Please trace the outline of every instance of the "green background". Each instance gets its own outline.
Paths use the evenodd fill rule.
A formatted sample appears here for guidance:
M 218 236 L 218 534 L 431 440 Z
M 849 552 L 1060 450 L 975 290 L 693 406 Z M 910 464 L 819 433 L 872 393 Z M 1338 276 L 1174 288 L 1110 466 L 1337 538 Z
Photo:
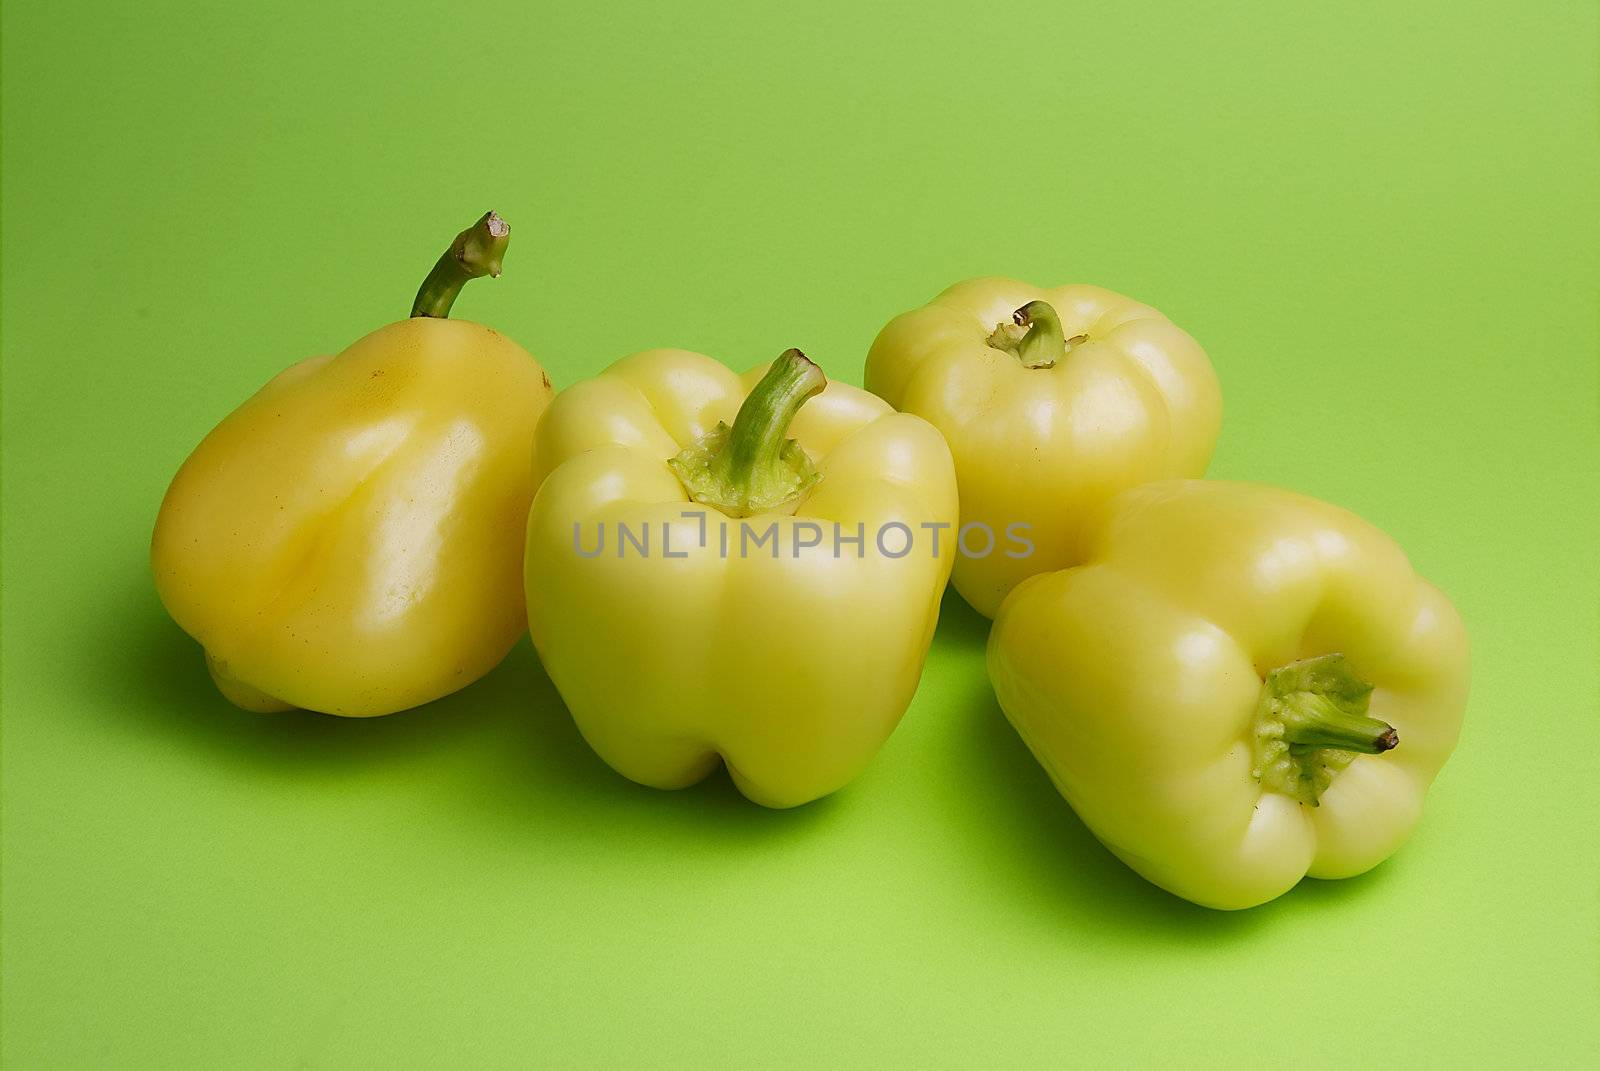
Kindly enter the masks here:
M 10 0 L 4 6 L 3 1054 L 6 1066 L 332 1066 L 444 1063 L 1087 1062 L 1109 1058 L 1223 1065 L 1580 1060 L 1600 1041 L 1600 869 L 1597 865 L 1597 215 L 1597 10 L 1591 2 L 1252 4 L 581 5 L 76 3 Z M 1212 474 L 1280 483 L 1345 505 L 1393 533 L 1466 615 L 1476 648 L 1468 727 L 1413 842 L 1370 876 L 1303 886 L 1268 907 L 1229 916 L 1193 907 L 1147 885 L 1103 852 L 1059 799 L 998 712 L 983 673 L 984 622 L 950 596 L 917 701 L 867 774 L 834 798 L 785 814 L 747 805 L 722 777 L 673 795 L 625 783 L 585 749 L 526 642 L 489 678 L 423 710 L 370 722 L 241 714 L 213 693 L 196 647 L 161 612 L 147 571 L 147 539 L 165 483 L 206 429 L 277 369 L 404 314 L 417 282 L 450 235 L 491 206 L 515 226 L 505 278 L 469 288 L 458 309 L 523 341 L 563 387 L 637 347 L 679 344 L 744 367 L 795 344 L 850 381 L 881 323 L 967 275 L 1096 282 L 1156 304 L 1203 341 L 1219 369 L 1228 411 Z

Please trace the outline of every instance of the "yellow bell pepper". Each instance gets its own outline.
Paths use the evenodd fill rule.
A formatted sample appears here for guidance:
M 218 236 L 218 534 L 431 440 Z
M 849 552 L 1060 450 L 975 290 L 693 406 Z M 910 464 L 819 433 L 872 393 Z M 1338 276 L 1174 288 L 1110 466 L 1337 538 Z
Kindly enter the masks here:
M 943 432 L 954 455 L 960 491 L 963 553 L 954 566 L 953 584 L 974 609 L 991 618 L 1010 589 L 1027 577 L 1082 561 L 1082 525 L 1098 506 L 1121 490 L 1158 478 L 1201 476 L 1209 462 L 1220 424 L 1221 398 L 1212 367 L 1198 343 L 1154 309 L 1099 287 L 1076 284 L 1045 290 L 1006 278 L 981 278 L 955 284 L 925 306 L 895 318 L 880 332 L 867 357 L 865 385 L 899 410 L 924 417 Z
M 545 666 L 586 740 L 618 773 L 643 784 L 671 790 L 698 782 L 722 762 L 746 797 L 770 807 L 796 806 L 840 788 L 864 768 L 898 722 L 916 690 L 950 568 L 957 493 L 949 451 L 935 429 L 856 388 L 826 381 L 820 370 L 795 349 L 741 378 L 711 358 L 674 349 L 635 353 L 558 396 L 539 426 L 536 452 L 542 480 L 528 522 L 525 572 L 530 633 Z
M 1169 480 L 1129 491 L 1111 501 L 1086 536 L 1083 566 L 1027 579 L 1010 594 L 996 617 L 988 648 L 989 671 L 1002 709 L 1079 816 L 1107 847 L 1148 880 L 1195 903 L 1226 909 L 1250 907 L 1281 895 L 1305 876 L 1340 878 L 1365 872 L 1395 852 L 1419 820 L 1424 794 L 1456 744 L 1468 690 L 1468 649 L 1463 625 L 1446 597 L 1416 575 L 1394 542 L 1364 521 L 1325 503 L 1261 485 Z
M 552 394 L 548 377 L 523 348 L 488 327 L 444 317 L 469 278 L 498 274 L 510 229 L 491 212 L 458 237 L 423 283 L 410 318 L 372 332 L 336 356 L 315 356 L 289 367 L 222 421 L 183 464 L 166 494 L 155 528 L 151 554 L 158 592 L 175 621 L 203 645 L 214 681 L 229 701 L 262 713 L 297 707 L 346 716 L 381 715 L 425 703 L 471 683 L 499 663 L 525 627 L 520 577 L 523 522 L 535 491 L 530 456 L 536 423 Z

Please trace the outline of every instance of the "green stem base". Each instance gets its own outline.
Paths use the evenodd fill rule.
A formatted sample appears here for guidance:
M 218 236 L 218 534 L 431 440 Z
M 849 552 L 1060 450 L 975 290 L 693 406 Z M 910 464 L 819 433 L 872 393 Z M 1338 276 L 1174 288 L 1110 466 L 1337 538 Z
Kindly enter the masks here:
M 1074 346 L 1087 340 L 1087 335 L 1081 334 L 1065 339 L 1063 325 L 1055 309 L 1047 302 L 1035 299 L 1015 311 L 1012 323 L 1000 323 L 987 340 L 988 345 L 1016 356 L 1023 367 L 1031 369 L 1049 369 L 1064 358 Z
M 1287 664 L 1268 673 L 1256 711 L 1253 728 L 1253 774 L 1267 789 L 1287 795 L 1315 807 L 1334 777 L 1359 754 L 1377 754 L 1394 748 L 1399 742 L 1395 728 L 1367 714 L 1373 685 L 1356 676 L 1342 654 L 1333 654 Z
M 796 503 L 822 477 L 798 443 L 787 437 L 789 425 L 804 402 L 822 391 L 827 381 L 821 369 L 795 348 L 780 356 L 741 405 L 732 427 L 720 422 L 716 428 L 667 462 L 693 501 L 714 507 L 729 517 L 746 517 L 783 509 Z

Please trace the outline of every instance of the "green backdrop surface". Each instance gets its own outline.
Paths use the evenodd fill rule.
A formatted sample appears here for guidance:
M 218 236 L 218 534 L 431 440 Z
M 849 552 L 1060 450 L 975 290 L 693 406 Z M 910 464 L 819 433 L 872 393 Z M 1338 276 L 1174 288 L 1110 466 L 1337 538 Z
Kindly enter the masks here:
M 242 1067 L 545 1063 L 1086 1062 L 1109 1058 L 1214 1065 L 1577 1060 L 1600 1046 L 1597 680 L 1597 279 L 1597 11 L 1591 2 L 1253 4 L 493 5 L 6 2 L 3 17 L 3 1051 L 6 1067 Z M 456 311 L 508 331 L 567 385 L 638 347 L 685 345 L 743 368 L 794 344 L 854 383 L 877 327 L 955 280 L 981 273 L 1101 284 L 1156 304 L 1203 341 L 1223 381 L 1227 415 L 1212 475 L 1275 482 L 1343 504 L 1390 531 L 1466 616 L 1476 668 L 1466 731 L 1412 843 L 1367 877 L 1302 887 L 1248 914 L 1212 914 L 1148 886 L 1103 851 L 1060 800 L 998 712 L 982 668 L 986 623 L 950 595 L 916 703 L 867 774 L 833 798 L 784 814 L 746 804 L 722 776 L 680 794 L 650 791 L 617 778 L 585 748 L 526 641 L 486 680 L 422 710 L 375 721 L 242 714 L 214 694 L 195 646 L 164 617 L 148 578 L 147 539 L 166 480 L 208 427 L 280 367 L 399 317 L 445 239 L 490 206 L 514 224 L 505 277 L 470 288 Z

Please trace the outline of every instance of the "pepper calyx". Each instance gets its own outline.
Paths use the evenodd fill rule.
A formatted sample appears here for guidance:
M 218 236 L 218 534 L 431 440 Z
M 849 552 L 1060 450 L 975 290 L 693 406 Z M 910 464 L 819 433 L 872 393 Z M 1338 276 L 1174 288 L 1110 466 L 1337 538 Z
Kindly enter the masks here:
M 821 369 L 797 349 L 789 349 L 776 360 L 742 404 L 731 427 L 723 422 L 667 462 L 692 500 L 710 506 L 730 517 L 744 517 L 790 509 L 823 477 L 798 442 L 788 437 L 788 429 L 800 407 L 825 388 L 827 381 Z
M 1267 789 L 1287 795 L 1307 805 L 1316 806 L 1337 772 L 1347 767 L 1357 754 L 1377 754 L 1395 748 L 1400 740 L 1392 725 L 1367 715 L 1374 685 L 1357 676 L 1344 656 L 1336 653 L 1289 663 L 1267 674 L 1252 724 L 1253 775 Z
M 1087 341 L 1087 334 L 1079 334 L 1067 339 L 1058 314 L 1050 304 L 1040 299 L 1029 302 L 1014 312 L 1011 323 L 1000 322 L 987 340 L 987 345 L 1014 355 L 1026 369 L 1048 369 L 1064 358 L 1075 345 Z

